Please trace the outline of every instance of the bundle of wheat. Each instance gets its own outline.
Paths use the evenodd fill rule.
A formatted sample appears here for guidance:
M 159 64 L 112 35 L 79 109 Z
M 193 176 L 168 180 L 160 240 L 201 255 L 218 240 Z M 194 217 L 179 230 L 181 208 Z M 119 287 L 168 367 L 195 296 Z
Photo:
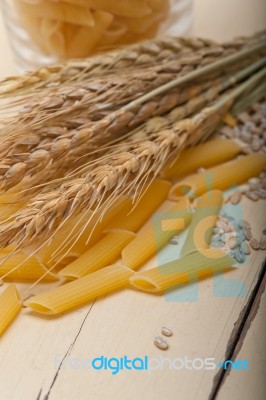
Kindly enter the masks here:
M 144 186 L 157 176 L 165 165 L 179 156 L 184 148 L 206 139 L 220 122 L 228 111 L 241 109 L 253 100 L 261 97 L 265 86 L 262 82 L 266 75 L 265 38 L 264 33 L 251 38 L 233 41 L 229 44 L 217 45 L 201 40 L 169 40 L 134 46 L 129 50 L 124 50 L 111 54 L 108 68 L 103 68 L 99 78 L 93 78 L 100 71 L 93 65 L 99 65 L 101 56 L 83 63 L 77 79 L 66 77 L 75 64 L 71 62 L 64 67 L 55 67 L 51 80 L 58 79 L 58 85 L 49 85 L 49 78 L 40 84 L 42 94 L 33 94 L 34 89 L 38 87 L 39 71 L 37 80 L 31 80 L 35 74 L 17 80 L 19 87 L 4 89 L 10 96 L 13 90 L 23 93 L 25 88 L 25 98 L 17 102 L 12 95 L 7 104 L 19 107 L 19 113 L 1 121 L 0 176 L 3 190 L 12 196 L 23 192 L 24 205 L 18 199 L 18 210 L 0 224 L 0 247 L 16 245 L 14 252 L 31 245 L 31 255 L 53 237 L 71 217 L 90 210 L 91 216 L 76 234 L 72 247 L 97 212 L 100 220 L 109 208 L 125 193 L 136 200 L 143 192 Z M 155 48 L 146 51 L 152 55 L 142 71 L 136 56 L 129 72 L 123 70 L 128 52 Z M 166 42 L 169 46 L 166 58 L 152 66 L 154 59 L 160 59 L 159 50 Z

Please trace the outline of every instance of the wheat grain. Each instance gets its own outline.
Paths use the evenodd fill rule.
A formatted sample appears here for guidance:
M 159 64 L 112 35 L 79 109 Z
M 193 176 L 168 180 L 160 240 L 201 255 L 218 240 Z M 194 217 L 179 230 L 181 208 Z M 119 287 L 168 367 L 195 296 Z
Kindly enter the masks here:
M 208 47 L 210 51 L 217 51 L 217 46 L 213 41 L 194 38 L 180 38 L 168 37 L 168 38 L 145 41 L 113 51 L 102 54 L 83 60 L 71 60 L 63 64 L 50 66 L 22 75 L 11 77 L 4 80 L 0 83 L 0 96 L 9 94 L 14 96 L 31 92 L 36 92 L 36 90 L 42 90 L 46 87 L 56 87 L 65 83 L 74 82 L 102 75 L 109 74 L 115 71 L 119 71 L 124 69 L 154 65 L 160 62 L 164 62 L 178 58 L 182 54 L 203 48 Z M 238 41 L 237 45 L 240 47 L 244 43 Z
M 117 150 L 104 158 L 104 164 L 100 160 L 82 176 L 64 183 L 57 189 L 49 193 L 42 194 L 33 199 L 25 209 L 15 215 L 15 219 L 8 224 L 2 226 L 0 232 L 0 245 L 5 247 L 12 243 L 16 243 L 20 246 L 25 246 L 37 239 L 44 238 L 50 235 L 51 230 L 57 226 L 59 220 L 64 221 L 69 215 L 91 209 L 99 210 L 100 207 L 107 208 L 113 200 L 125 193 L 131 193 L 135 190 L 140 191 L 143 184 L 148 179 L 157 175 L 173 153 L 178 154 L 186 144 L 194 144 L 211 132 L 232 105 L 234 99 L 246 90 L 262 80 L 266 73 L 264 69 L 232 91 L 217 100 L 211 107 L 207 107 L 190 119 L 185 119 L 173 124 L 172 129 L 160 129 L 157 133 L 152 133 L 148 139 L 129 143 L 127 151 Z M 125 149 L 124 143 L 121 149 Z
M 122 108 L 104 118 L 97 124 L 90 123 L 87 128 L 76 130 L 64 131 L 63 136 L 57 137 L 55 141 L 46 139 L 49 134 L 49 128 L 44 130 L 40 129 L 36 136 L 32 136 L 31 141 L 25 143 L 25 138 L 22 134 L 22 139 L 15 140 L 14 135 L 4 140 L 0 149 L 0 155 L 8 158 L 4 165 L 9 167 L 2 179 L 3 180 L 2 189 L 6 190 L 20 182 L 22 178 L 30 173 L 37 172 L 42 169 L 53 161 L 61 157 L 66 158 L 77 153 L 77 157 L 89 151 L 94 151 L 93 145 L 98 146 L 112 141 L 117 133 L 120 135 L 138 125 L 152 115 L 161 115 L 175 106 L 185 101 L 194 96 L 201 90 L 200 86 L 191 87 L 186 89 L 182 94 L 173 89 L 164 95 L 159 99 L 154 98 L 145 104 L 138 104 L 133 102 L 133 107 L 128 109 Z M 155 87 L 161 87 L 162 84 L 171 80 L 172 75 L 167 73 L 164 75 L 166 66 L 161 69 L 153 71 L 153 74 L 147 76 L 147 82 L 142 75 L 141 83 L 134 85 L 135 94 L 148 92 Z M 176 72 L 180 70 L 180 63 L 176 64 L 167 64 L 167 69 Z M 15 161 L 12 157 L 12 152 L 9 148 L 14 141 L 13 148 L 13 155 L 15 151 Z M 127 102 L 132 95 L 131 91 L 132 80 L 129 86 L 129 95 Z M 51 135 L 53 139 L 55 133 L 55 127 L 51 127 Z M 17 163 L 17 158 L 18 148 L 21 159 Z M 113 91 L 110 96 L 113 104 L 114 101 Z M 55 100 L 53 104 L 60 104 L 63 102 Z M 104 132 L 99 140 L 98 132 Z M 47 100 L 42 108 L 47 109 Z M 88 103 L 83 104 L 87 111 Z M 40 118 L 36 117 L 37 121 L 44 121 Z M 136 78 L 136 81 L 140 80 L 138 74 Z M 155 76 L 159 79 L 152 80 Z M 126 98 L 122 96 L 122 102 Z M 90 106 L 93 108 L 93 101 Z M 71 153 L 72 147 L 75 150 Z M 120 102 L 118 107 L 122 107 Z M 45 135 L 43 139 L 41 135 Z M 40 137 L 35 138 L 40 134 Z M 10 129 L 12 129 L 12 123 Z

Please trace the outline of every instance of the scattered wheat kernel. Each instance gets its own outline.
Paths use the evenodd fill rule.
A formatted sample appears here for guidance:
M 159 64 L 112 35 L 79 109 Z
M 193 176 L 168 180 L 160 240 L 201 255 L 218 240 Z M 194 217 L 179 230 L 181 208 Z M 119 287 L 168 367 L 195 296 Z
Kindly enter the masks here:
M 228 249 L 233 250 L 236 246 L 236 240 L 233 238 L 232 238 L 225 244 L 230 248 Z
M 161 337 L 157 337 L 154 339 L 154 343 L 156 347 L 162 350 L 167 350 L 169 346 L 167 342 Z
M 259 245 L 261 250 L 265 250 L 266 248 L 266 236 L 264 235 L 263 235 L 260 240 Z
M 250 192 L 248 192 L 245 194 L 247 198 L 253 201 L 257 201 L 259 200 L 259 196 L 254 192 L 248 191 Z
M 255 184 L 259 183 L 260 180 L 258 179 L 260 178 L 254 177 L 252 179 L 251 177 L 248 181 L 248 184 Z
M 248 242 L 246 241 L 244 245 L 245 253 L 247 255 L 249 255 L 251 252 L 251 250 Z
M 242 193 L 244 193 L 248 191 L 249 189 L 249 185 L 246 184 L 244 185 L 239 186 L 238 190 Z
M 241 200 L 242 195 L 241 192 L 238 191 L 234 193 L 231 197 L 231 203 L 234 205 L 238 204 Z
M 252 236 L 251 230 L 246 228 L 244 230 L 245 235 L 245 239 L 249 241 L 251 240 Z
M 251 248 L 255 250 L 259 250 L 260 246 L 260 244 L 258 240 L 254 238 L 252 238 L 249 243 L 250 243 Z
M 173 333 L 171 329 L 167 327 L 162 327 L 161 329 L 161 333 L 165 336 L 169 337 L 173 335 Z
M 202 167 L 200 168 L 198 168 L 197 173 L 205 173 L 206 171 L 206 169 Z
M 178 237 L 176 236 L 175 236 L 171 238 L 170 243 L 174 245 L 178 245 L 179 243 Z
M 245 228 L 250 229 L 251 229 L 251 226 L 249 222 L 245 220 L 243 220 L 242 223 Z

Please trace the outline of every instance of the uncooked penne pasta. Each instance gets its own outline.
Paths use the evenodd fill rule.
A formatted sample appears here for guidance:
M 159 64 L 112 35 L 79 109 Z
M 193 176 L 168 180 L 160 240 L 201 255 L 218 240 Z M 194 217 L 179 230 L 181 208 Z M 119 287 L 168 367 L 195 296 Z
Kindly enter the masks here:
M 250 178 L 256 176 L 266 168 L 266 154 L 256 153 L 249 155 L 240 157 L 237 159 L 217 166 L 209 169 L 205 172 L 191 175 L 178 182 L 170 189 L 169 200 L 177 201 L 186 194 L 192 197 L 200 195 L 209 190 L 217 189 L 224 190 L 228 189 L 233 186 L 241 184 Z
M 113 17 L 111 14 L 103 11 L 93 11 L 94 27 L 80 27 L 79 29 L 73 38 L 69 43 L 67 47 L 67 55 L 70 57 L 84 57 L 88 55 L 95 47 L 101 39 L 104 33 L 112 23 Z
M 43 281 L 54 281 L 58 279 L 55 275 L 51 273 L 47 273 L 47 270 L 43 264 L 37 260 L 37 259 L 34 255 L 28 259 L 28 255 L 21 253 L 16 253 L 9 258 L 1 265 L 1 259 L 8 255 L 1 251 L 0 251 L 0 279 L 10 280 L 11 279 L 16 281 L 35 280 L 40 279 L 43 275 Z
M 147 190 L 145 189 L 144 193 L 141 198 L 137 205 L 133 206 L 134 207 L 132 211 L 126 211 L 125 213 L 121 213 L 117 216 L 116 220 L 111 223 L 107 228 L 121 229 L 128 230 L 134 232 L 141 228 L 144 224 L 151 216 L 163 202 L 166 198 L 171 186 L 170 182 L 163 180 L 154 180 L 149 186 Z
M 208 248 L 210 243 L 213 232 L 213 229 L 217 221 L 218 215 L 223 202 L 223 193 L 218 190 L 214 190 L 206 193 L 198 199 L 196 209 L 189 227 L 187 236 L 183 246 L 181 250 L 181 255 L 184 256 L 193 252 L 198 251 L 202 249 Z
M 38 4 L 29 4 L 22 1 L 16 0 L 16 5 L 21 13 L 25 14 L 32 17 L 46 18 L 52 20 L 70 23 L 77 25 L 88 27 L 94 26 L 94 20 L 91 12 L 89 7 L 81 7 L 75 4 L 68 4 L 64 2 L 57 3 L 55 2 L 45 1 Z
M 127 17 L 142 17 L 151 13 L 151 8 L 147 5 L 145 1 L 141 0 L 131 0 L 127 1 L 123 0 L 117 0 L 113 1 L 107 0 L 64 0 L 66 3 L 73 4 L 85 7 L 89 7 L 95 10 L 101 10 L 117 15 Z
M 124 287 L 128 285 L 129 279 L 134 273 L 132 270 L 121 265 L 113 265 L 101 269 L 86 276 L 44 293 L 30 298 L 25 304 L 32 309 L 37 312 L 48 315 L 54 315 L 59 314 L 92 301 L 96 297 L 101 296 L 113 291 Z
M 194 172 L 199 168 L 208 168 L 234 158 L 241 150 L 241 146 L 233 140 L 225 139 L 215 139 L 191 148 L 184 150 L 177 160 L 171 164 L 171 162 L 162 172 L 162 176 L 167 179 L 173 179 L 184 176 L 190 174 Z
M 119 22 L 116 20 L 114 20 L 107 30 L 104 32 L 102 37 L 98 44 L 99 47 L 105 48 L 118 42 L 121 37 L 128 31 L 128 29 L 125 23 Z
M 149 29 L 156 23 L 162 19 L 163 17 L 162 15 L 155 13 L 153 13 L 150 15 L 139 18 L 122 18 L 118 20 L 120 21 L 126 25 L 128 29 L 128 31 L 134 34 L 140 35 L 144 33 Z
M 163 246 L 167 244 L 172 237 L 177 233 L 185 229 L 191 220 L 192 215 L 190 211 L 190 205 L 189 200 L 185 198 L 175 205 L 170 207 L 165 211 L 155 216 L 156 221 L 150 223 L 138 234 L 136 238 L 125 247 L 122 252 L 122 259 L 125 265 L 132 269 L 136 269 L 145 263 L 150 258 L 156 254 Z M 166 229 L 163 229 L 163 222 L 167 222 Z
M 218 249 L 211 248 L 201 252 L 197 252 L 191 253 L 175 261 L 170 262 L 162 266 L 153 268 L 143 272 L 136 273 L 130 278 L 130 282 L 134 287 L 146 292 L 153 293 L 163 292 L 163 291 L 174 287 L 179 284 L 184 284 L 210 275 L 210 273 L 216 273 L 233 266 L 235 263 L 234 259 L 225 253 Z
M 41 19 L 41 28 L 40 26 L 42 36 L 46 43 L 47 48 L 49 52 L 49 54 L 53 54 L 61 56 L 65 55 L 66 49 L 66 43 L 65 38 L 63 32 L 63 23 L 60 22 L 55 20 L 51 20 L 46 18 Z
M 80 278 L 88 274 L 113 263 L 121 256 L 121 252 L 124 247 L 136 237 L 136 234 L 128 231 L 120 230 L 111 230 L 106 232 L 105 236 L 86 252 L 81 256 L 73 262 L 59 272 L 59 276 L 65 278 L 72 279 L 76 278 Z
M 10 284 L 4 291 L 4 292 L 0 294 L 0 336 L 4 333 L 7 328 L 15 318 L 19 312 L 22 306 L 18 293 L 14 284 Z

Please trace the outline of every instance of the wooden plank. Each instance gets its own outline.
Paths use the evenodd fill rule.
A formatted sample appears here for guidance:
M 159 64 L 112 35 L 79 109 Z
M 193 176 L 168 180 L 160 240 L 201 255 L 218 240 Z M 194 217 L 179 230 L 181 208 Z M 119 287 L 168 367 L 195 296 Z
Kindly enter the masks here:
M 225 400 L 229 398 L 247 400 L 253 398 L 257 400 L 264 400 L 266 397 L 266 387 L 265 383 L 266 367 L 265 361 L 266 347 L 265 335 L 266 317 L 266 294 L 265 290 L 266 280 L 266 276 L 264 273 L 264 277 L 241 334 L 233 355 L 232 360 L 245 360 L 250 364 L 246 366 L 250 369 L 244 369 L 240 371 L 235 369 L 226 371 L 225 377 L 218 393 L 217 400 Z
M 113 398 L 133 399 L 136 395 L 157 400 L 162 398 L 173 399 L 206 399 L 211 391 L 218 368 L 211 370 L 169 370 L 168 362 L 164 360 L 164 368 L 153 371 L 122 371 L 116 375 L 112 375 L 111 371 L 99 371 L 83 369 L 80 364 L 85 359 L 103 356 L 119 358 L 126 355 L 130 358 L 147 356 L 159 358 L 166 357 L 172 359 L 188 357 L 188 359 L 214 357 L 216 362 L 222 361 L 225 355 L 228 341 L 243 309 L 255 286 L 266 253 L 261 251 L 252 253 L 248 264 L 231 273 L 227 277 L 238 279 L 245 283 L 248 291 L 242 297 L 234 298 L 214 297 L 212 278 L 201 282 L 199 286 L 199 300 L 194 302 L 166 301 L 166 297 L 150 295 L 128 289 L 97 300 L 93 307 L 89 305 L 80 310 L 69 313 L 58 319 L 51 319 L 30 315 L 20 317 L 3 338 L 0 347 L 0 374 L 1 378 L 0 397 L 20 400 L 37 398 L 42 389 L 39 399 L 57 400 L 59 398 L 69 398 L 90 399 L 106 399 L 107 395 Z M 252 220 L 255 236 L 259 233 L 265 225 L 266 217 L 263 212 L 265 203 L 261 201 L 256 204 L 256 214 L 253 213 L 253 203 L 246 201 L 244 209 L 245 219 Z M 166 352 L 159 351 L 153 344 L 153 338 L 160 333 L 160 328 L 165 325 L 173 327 L 174 335 L 168 339 L 171 348 Z M 66 364 L 59 365 L 63 359 Z

